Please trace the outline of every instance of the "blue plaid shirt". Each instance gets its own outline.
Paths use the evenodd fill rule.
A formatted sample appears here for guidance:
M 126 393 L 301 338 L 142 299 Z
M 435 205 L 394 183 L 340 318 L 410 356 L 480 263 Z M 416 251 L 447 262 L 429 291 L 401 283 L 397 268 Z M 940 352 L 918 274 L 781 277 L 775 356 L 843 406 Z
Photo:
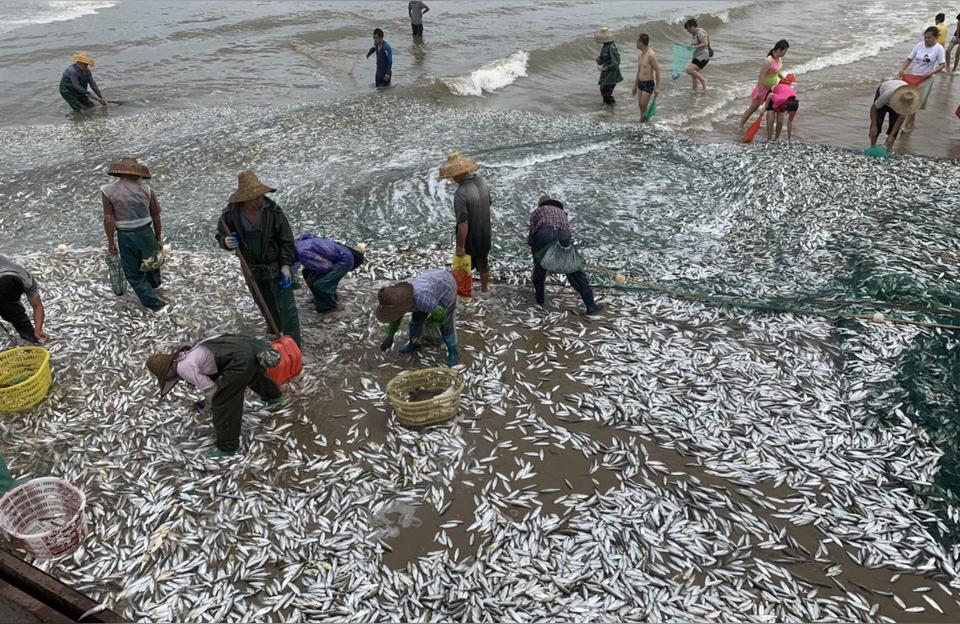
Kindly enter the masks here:
M 441 269 L 432 269 L 423 273 L 412 282 L 414 297 L 413 311 L 430 314 L 438 305 L 447 309 L 456 302 L 456 283 L 451 273 Z

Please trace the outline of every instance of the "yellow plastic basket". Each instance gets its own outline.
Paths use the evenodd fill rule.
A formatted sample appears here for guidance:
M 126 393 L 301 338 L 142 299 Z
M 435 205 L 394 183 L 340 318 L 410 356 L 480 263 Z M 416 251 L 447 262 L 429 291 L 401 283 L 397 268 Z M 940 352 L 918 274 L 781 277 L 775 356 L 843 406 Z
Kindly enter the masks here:
M 386 395 L 396 412 L 399 421 L 409 427 L 422 427 L 447 421 L 457 413 L 465 381 L 462 373 L 448 368 L 428 368 L 415 371 L 406 371 L 391 379 L 386 388 Z M 417 391 L 434 392 L 440 393 L 432 398 L 420 401 L 409 401 L 410 394 Z
M 14 348 L 0 353 L 0 412 L 13 412 L 26 410 L 40 403 L 46 396 L 52 384 L 49 353 L 45 348 L 31 346 Z

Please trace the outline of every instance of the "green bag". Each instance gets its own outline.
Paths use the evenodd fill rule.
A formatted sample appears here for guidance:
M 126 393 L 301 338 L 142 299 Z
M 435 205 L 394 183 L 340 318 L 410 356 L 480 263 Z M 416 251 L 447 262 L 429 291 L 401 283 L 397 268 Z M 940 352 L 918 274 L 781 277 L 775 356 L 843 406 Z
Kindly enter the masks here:
M 121 296 L 126 293 L 127 286 L 127 282 L 121 266 L 119 255 L 115 255 L 107 254 L 106 261 L 109 281 L 115 295 Z
M 556 273 L 565 275 L 584 270 L 584 262 L 573 244 L 567 247 L 562 247 L 558 241 L 554 241 L 543 250 L 540 255 L 539 263 L 542 268 L 549 273 Z
M 694 54 L 694 50 L 688 46 L 674 43 L 673 46 L 673 65 L 671 74 L 673 79 L 677 80 L 685 69 L 692 59 Z
M 643 116 L 643 121 L 645 122 L 650 120 L 654 116 L 656 112 L 657 96 L 655 95 L 650 102 L 646 111 Z

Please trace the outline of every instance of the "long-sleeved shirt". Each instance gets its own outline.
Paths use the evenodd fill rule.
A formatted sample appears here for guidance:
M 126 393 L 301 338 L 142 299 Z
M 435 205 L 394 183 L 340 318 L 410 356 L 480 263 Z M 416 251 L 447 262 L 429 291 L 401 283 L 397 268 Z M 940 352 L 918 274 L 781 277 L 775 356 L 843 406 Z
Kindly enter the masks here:
M 178 376 L 203 392 L 206 392 L 216 386 L 214 378 L 218 372 L 214 356 L 212 352 L 200 344 L 181 355 L 177 361 L 175 371 Z
M 78 65 L 75 63 L 67 67 L 63 72 L 61 84 L 66 81 L 80 95 L 86 94 L 88 86 L 97 96 L 102 98 L 102 95 L 93 77 L 92 72 L 88 69 L 84 70 L 80 69 Z
M 413 312 L 431 313 L 438 305 L 448 309 L 456 302 L 456 283 L 451 273 L 441 269 L 433 269 L 424 272 L 412 282 L 414 294 Z
M 317 237 L 309 233 L 303 233 L 296 241 L 297 263 L 303 265 L 305 278 L 310 274 L 319 275 L 326 274 L 336 266 L 343 266 L 349 270 L 353 268 L 354 262 L 353 252 L 345 246 L 328 239 Z M 296 272 L 297 264 L 292 271 Z
M 367 55 L 376 53 L 377 63 L 376 73 L 377 77 L 382 77 L 386 74 L 392 74 L 392 47 L 384 40 L 381 46 L 374 45 L 369 50 Z

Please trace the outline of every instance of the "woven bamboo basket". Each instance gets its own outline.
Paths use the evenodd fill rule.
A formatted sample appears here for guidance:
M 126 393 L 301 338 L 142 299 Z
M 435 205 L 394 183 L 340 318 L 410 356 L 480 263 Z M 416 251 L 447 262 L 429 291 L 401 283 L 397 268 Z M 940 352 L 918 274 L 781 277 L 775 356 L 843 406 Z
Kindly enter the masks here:
M 393 378 L 387 385 L 386 395 L 393 407 L 400 422 L 409 427 L 422 427 L 448 421 L 456 415 L 465 384 L 464 376 L 459 372 L 449 368 L 428 368 L 415 371 L 406 371 Z M 437 396 L 421 401 L 409 401 L 410 393 L 419 391 L 430 392 L 440 392 Z
M 12 412 L 26 410 L 41 402 L 46 396 L 52 384 L 52 376 L 50 366 L 50 354 L 46 349 L 39 347 L 19 347 L 0 353 L 0 412 Z

